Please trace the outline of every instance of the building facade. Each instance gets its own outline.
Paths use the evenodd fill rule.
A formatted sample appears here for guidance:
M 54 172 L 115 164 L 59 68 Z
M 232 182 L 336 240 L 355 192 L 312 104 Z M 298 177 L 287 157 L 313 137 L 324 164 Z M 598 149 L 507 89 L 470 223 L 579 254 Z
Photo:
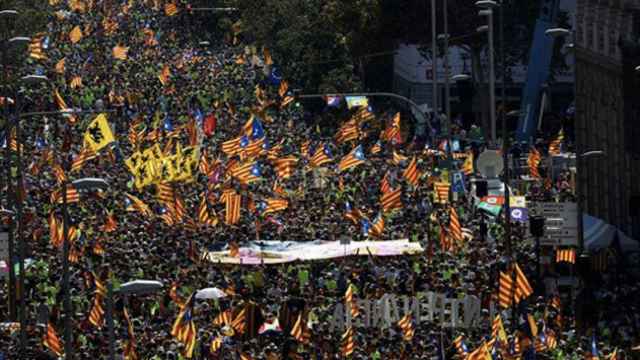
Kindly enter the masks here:
M 578 162 L 578 184 L 582 195 L 585 212 L 600 218 L 617 227 L 631 237 L 640 239 L 640 218 L 638 214 L 638 199 L 640 191 L 640 73 L 634 70 L 640 63 L 640 0 L 577 0 L 575 37 L 576 51 L 576 141 L 578 154 L 591 150 L 605 150 L 605 156 L 600 158 L 584 158 Z

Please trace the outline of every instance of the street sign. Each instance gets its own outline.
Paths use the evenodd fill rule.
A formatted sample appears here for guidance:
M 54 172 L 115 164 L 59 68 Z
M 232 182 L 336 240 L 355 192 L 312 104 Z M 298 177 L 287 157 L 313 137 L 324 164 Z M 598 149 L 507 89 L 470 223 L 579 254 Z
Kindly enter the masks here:
M 510 196 L 510 205 L 511 219 L 514 221 L 521 222 L 525 223 L 528 222 L 528 210 L 526 206 L 526 200 L 524 196 Z
M 8 232 L 0 232 L 0 260 L 3 260 L 8 261 L 9 259 L 9 241 L 8 243 L 9 236 Z
M 572 202 L 557 203 L 553 202 L 532 202 L 528 206 L 530 214 L 542 216 L 545 218 L 545 232 L 544 237 L 540 239 L 540 244 L 550 246 L 578 246 L 577 204 Z

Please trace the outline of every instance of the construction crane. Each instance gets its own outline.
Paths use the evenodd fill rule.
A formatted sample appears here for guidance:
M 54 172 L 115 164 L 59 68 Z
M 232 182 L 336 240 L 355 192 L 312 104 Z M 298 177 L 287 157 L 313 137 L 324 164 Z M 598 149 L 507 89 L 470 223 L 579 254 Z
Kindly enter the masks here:
M 559 9 L 559 0 L 541 0 L 541 6 L 539 16 L 536 22 L 532 45 L 530 50 L 529 61 L 527 69 L 526 81 L 521 100 L 520 112 L 516 136 L 517 142 L 531 142 L 536 132 L 544 103 L 542 102 L 545 86 L 548 80 L 553 52 L 554 42 L 553 38 L 544 34 L 555 24 Z

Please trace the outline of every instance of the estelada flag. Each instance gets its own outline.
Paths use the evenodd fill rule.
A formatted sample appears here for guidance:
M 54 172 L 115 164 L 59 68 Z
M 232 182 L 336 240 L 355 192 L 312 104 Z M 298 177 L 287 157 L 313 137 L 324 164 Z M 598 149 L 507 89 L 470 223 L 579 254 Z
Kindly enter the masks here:
M 115 139 L 112 132 L 105 114 L 100 114 L 90 123 L 84 134 L 84 146 L 89 148 L 95 153 L 116 140 Z

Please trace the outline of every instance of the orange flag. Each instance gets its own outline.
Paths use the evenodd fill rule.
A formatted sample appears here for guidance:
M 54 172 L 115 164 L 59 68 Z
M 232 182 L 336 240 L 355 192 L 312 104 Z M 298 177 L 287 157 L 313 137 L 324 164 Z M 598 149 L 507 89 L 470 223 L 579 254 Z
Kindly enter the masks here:
M 83 35 L 82 32 L 81 28 L 79 26 L 75 26 L 71 31 L 69 34 L 70 41 L 74 44 L 78 43 L 82 38 Z
M 112 52 L 115 59 L 125 60 L 127 59 L 127 55 L 129 48 L 127 47 L 119 46 L 119 45 L 114 47 Z

